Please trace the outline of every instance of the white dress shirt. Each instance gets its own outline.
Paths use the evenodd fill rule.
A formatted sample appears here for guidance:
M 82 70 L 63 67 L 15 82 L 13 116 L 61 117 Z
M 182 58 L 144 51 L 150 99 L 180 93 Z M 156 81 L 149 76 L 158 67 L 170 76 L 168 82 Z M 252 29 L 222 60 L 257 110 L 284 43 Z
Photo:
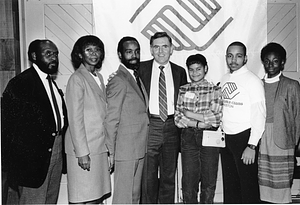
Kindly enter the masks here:
M 52 110 L 55 117 L 56 125 L 57 123 L 57 118 L 55 110 L 53 103 L 50 89 L 49 84 L 47 78 L 47 74 L 41 71 L 36 64 L 33 63 L 33 66 L 36 71 L 38 74 L 44 86 L 51 104 Z M 59 94 L 57 89 L 55 85 L 52 82 L 53 88 L 53 90 L 58 104 L 58 108 L 60 113 L 61 119 L 61 126 L 62 126 L 59 130 L 64 126 L 63 114 L 62 107 L 62 100 L 60 94 Z M 58 132 L 58 129 L 57 130 Z
M 158 64 L 155 60 L 153 63 L 150 90 L 149 104 L 149 108 L 150 114 L 160 115 L 159 114 L 159 78 L 160 72 L 161 70 L 159 68 L 160 64 Z M 166 65 L 162 65 L 164 66 L 163 72 L 164 70 L 165 75 L 166 85 L 167 99 L 168 111 L 168 115 L 173 115 L 174 113 L 174 85 L 171 67 L 169 61 Z

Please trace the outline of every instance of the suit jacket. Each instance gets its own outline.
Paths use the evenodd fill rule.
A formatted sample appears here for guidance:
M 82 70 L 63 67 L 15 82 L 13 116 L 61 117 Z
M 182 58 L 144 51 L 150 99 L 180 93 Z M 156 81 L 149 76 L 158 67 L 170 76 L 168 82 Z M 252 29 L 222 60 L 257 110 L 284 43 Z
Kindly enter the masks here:
M 105 145 L 105 137 L 103 124 L 106 113 L 106 98 L 105 87 L 102 76 L 98 73 L 97 74 L 101 83 L 101 89 L 83 64 L 69 78 L 66 90 L 66 102 L 68 111 L 69 127 L 67 130 L 65 138 L 65 150 L 68 155 L 73 155 L 77 157 L 81 157 L 89 154 L 94 155 L 107 152 Z
M 274 105 L 274 116 L 273 129 L 274 141 L 277 146 L 283 149 L 292 149 L 296 146 L 299 141 L 300 135 L 300 87 L 299 82 L 286 77 L 281 75 L 277 90 L 276 91 Z
M 176 110 L 176 104 L 178 96 L 178 94 L 180 86 L 187 84 L 187 77 L 185 69 L 171 62 L 170 63 L 173 76 L 174 88 L 174 110 Z M 151 79 L 152 71 L 152 67 L 154 59 L 151 60 L 142 62 L 141 62 L 139 70 L 139 74 L 141 79 L 145 86 L 148 96 L 150 96 Z
M 148 133 L 148 127 L 149 121 L 147 112 L 148 106 L 148 97 L 143 84 L 142 83 L 143 95 L 136 81 L 126 68 L 122 65 L 120 65 L 116 75 L 111 79 L 107 85 L 107 94 L 108 106 L 107 115 L 105 121 L 105 125 L 107 133 L 107 138 L 106 143 L 110 153 L 115 156 L 115 160 L 133 160 L 143 158 L 146 152 L 146 141 Z
M 47 174 L 51 157 L 51 152 L 56 135 L 56 123 L 55 118 L 48 95 L 42 82 L 35 69 L 31 67 L 10 80 L 3 94 L 2 103 L 2 163 L 4 170 L 8 172 L 8 180 L 15 185 L 36 188 L 40 187 L 43 183 Z M 59 92 L 62 98 L 64 116 L 66 116 L 66 111 L 62 91 Z M 65 128 L 67 125 L 66 117 L 64 118 Z

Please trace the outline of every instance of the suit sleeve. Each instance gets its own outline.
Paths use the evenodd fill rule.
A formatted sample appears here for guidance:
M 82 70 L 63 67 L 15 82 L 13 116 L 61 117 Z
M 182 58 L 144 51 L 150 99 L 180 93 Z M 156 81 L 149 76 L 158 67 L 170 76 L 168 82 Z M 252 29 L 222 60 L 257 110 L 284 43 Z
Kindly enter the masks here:
M 122 81 L 118 76 L 116 76 L 108 82 L 107 89 L 106 88 L 107 94 L 107 102 L 108 104 L 107 109 L 107 113 L 105 121 L 106 135 L 106 145 L 109 151 L 110 156 L 115 154 L 116 140 L 118 128 L 120 121 L 123 103 L 126 96 L 126 87 Z
M 84 114 L 84 85 L 82 81 L 78 76 L 74 75 L 70 77 L 67 87 L 66 92 L 66 101 L 68 112 L 69 127 L 71 135 L 71 139 L 74 146 L 75 151 L 75 155 L 76 157 L 80 157 L 88 155 L 90 152 L 88 145 L 85 129 Z

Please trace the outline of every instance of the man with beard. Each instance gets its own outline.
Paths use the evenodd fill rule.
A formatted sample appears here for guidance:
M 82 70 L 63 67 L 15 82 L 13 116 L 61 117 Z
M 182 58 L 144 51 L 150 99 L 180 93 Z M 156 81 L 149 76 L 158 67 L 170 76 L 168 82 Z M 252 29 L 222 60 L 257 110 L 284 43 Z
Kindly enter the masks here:
M 148 131 L 148 127 L 149 121 L 147 112 L 148 108 L 148 97 L 143 84 L 137 74 L 140 62 L 140 46 L 138 42 L 134 37 L 122 37 L 118 44 L 117 52 L 121 63 L 115 75 L 107 84 L 107 113 L 105 123 L 107 137 L 106 144 L 109 150 L 110 168 L 114 170 L 114 189 L 112 203 L 115 204 L 132 204 L 139 203 L 141 186 L 141 180 L 145 154 L 146 150 L 146 142 Z
M 16 197 L 8 197 L 8 204 L 53 204 L 57 203 L 62 172 L 62 143 L 63 139 L 62 134 L 67 124 L 64 120 L 66 113 L 62 92 L 57 86 L 53 80 L 51 75 L 56 74 L 58 70 L 58 50 L 54 43 L 49 40 L 35 40 L 29 45 L 28 54 L 29 59 L 32 63 L 31 67 L 15 77 L 11 79 L 3 93 L 2 102 L 2 170 L 7 173 L 8 179 L 8 184 L 10 188 L 9 193 Z

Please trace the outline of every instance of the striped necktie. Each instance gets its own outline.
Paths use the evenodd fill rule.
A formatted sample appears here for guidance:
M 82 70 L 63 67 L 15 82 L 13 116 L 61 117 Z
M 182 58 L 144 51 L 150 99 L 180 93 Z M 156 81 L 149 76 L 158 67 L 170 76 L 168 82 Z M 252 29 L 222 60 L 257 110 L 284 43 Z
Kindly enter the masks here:
M 159 82 L 159 111 L 160 117 L 163 121 L 167 121 L 166 120 L 168 116 L 167 105 L 167 96 L 166 89 L 165 74 L 163 70 L 164 68 L 164 66 L 159 66 L 160 71 Z
M 59 110 L 58 105 L 54 92 L 52 83 L 52 79 L 50 75 L 48 75 L 47 78 L 49 84 L 52 100 L 54 107 L 57 118 L 57 131 L 60 131 L 61 129 L 61 118 Z

